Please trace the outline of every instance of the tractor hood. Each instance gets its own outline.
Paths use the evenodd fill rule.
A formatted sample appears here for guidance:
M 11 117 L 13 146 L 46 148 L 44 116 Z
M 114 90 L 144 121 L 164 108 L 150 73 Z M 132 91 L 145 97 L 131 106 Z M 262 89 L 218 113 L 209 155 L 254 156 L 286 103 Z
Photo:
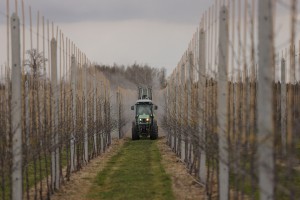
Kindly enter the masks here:
M 150 115 L 144 114 L 140 115 L 138 115 L 138 122 L 141 123 L 150 123 L 151 122 Z

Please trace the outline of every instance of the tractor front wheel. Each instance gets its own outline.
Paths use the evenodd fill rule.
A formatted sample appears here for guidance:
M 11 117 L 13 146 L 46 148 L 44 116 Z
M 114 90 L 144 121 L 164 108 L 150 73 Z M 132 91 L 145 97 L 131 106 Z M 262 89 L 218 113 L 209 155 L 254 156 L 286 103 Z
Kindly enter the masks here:
M 152 140 L 156 140 L 158 137 L 158 127 L 156 121 L 155 123 L 154 121 L 153 126 L 150 136 L 151 141 Z
M 140 139 L 139 135 L 135 126 L 133 126 L 132 129 L 132 140 L 139 140 Z

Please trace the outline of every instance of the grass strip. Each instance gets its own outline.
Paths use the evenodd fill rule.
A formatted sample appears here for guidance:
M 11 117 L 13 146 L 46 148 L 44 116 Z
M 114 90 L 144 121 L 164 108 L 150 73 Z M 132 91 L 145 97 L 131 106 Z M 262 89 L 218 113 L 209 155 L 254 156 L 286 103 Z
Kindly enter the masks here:
M 40 161 L 37 155 L 36 158 L 36 166 L 34 166 L 34 162 L 32 158 L 27 165 L 28 180 L 28 184 L 26 181 L 25 170 L 26 172 L 26 167 L 23 166 L 23 181 L 24 199 L 26 196 L 26 185 L 27 183 L 29 188 L 30 189 L 34 188 L 35 184 L 35 172 L 36 174 L 36 183 L 39 188 L 40 181 L 42 181 L 45 177 L 46 179 L 46 170 L 48 171 L 48 176 L 51 175 L 51 154 L 47 154 L 47 169 L 46 169 L 46 165 L 45 158 L 43 153 L 41 153 L 41 159 Z M 11 198 L 11 176 L 9 172 L 9 166 L 6 166 L 4 174 L 6 175 L 3 178 L 1 174 L 1 180 L 2 178 L 5 180 L 5 184 L 4 188 L 1 181 L 0 183 L 0 199 L 3 199 L 3 193 L 2 188 L 6 189 L 5 190 L 4 199 L 7 200 Z M 61 155 L 62 156 L 60 161 L 62 162 L 61 164 L 63 168 L 67 165 L 67 152 L 65 146 L 62 150 Z M 41 166 L 41 175 L 39 170 L 40 169 Z M 50 183 L 50 177 L 49 179 L 49 185 Z
M 171 185 L 171 179 L 166 173 L 161 162 L 161 156 L 157 145 L 157 141 L 147 140 L 141 140 L 137 141 L 127 141 L 119 152 L 114 156 L 111 159 L 107 164 L 103 171 L 99 172 L 87 197 L 91 199 L 116 199 L 114 200 L 123 199 L 141 199 L 139 200 L 148 199 L 174 199 L 174 197 Z

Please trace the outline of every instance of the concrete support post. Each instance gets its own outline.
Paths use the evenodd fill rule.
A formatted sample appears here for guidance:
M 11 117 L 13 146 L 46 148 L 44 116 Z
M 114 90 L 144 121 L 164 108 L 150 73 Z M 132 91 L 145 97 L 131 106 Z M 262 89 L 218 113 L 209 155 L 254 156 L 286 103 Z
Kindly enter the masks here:
M 58 123 L 58 119 L 59 103 L 58 99 L 59 95 L 59 91 L 57 75 L 57 41 L 53 38 L 51 41 L 51 76 L 52 98 L 52 122 L 54 123 L 52 127 L 52 152 L 51 156 L 52 170 L 52 175 L 53 179 L 52 186 L 53 189 L 59 189 L 60 185 L 60 174 L 59 165 L 60 167 L 59 160 L 60 162 L 59 155 L 59 142 Z
M 77 99 L 76 101 L 77 95 L 77 67 L 76 60 L 74 55 L 72 55 L 71 60 L 71 78 L 72 96 L 72 118 L 73 120 L 72 129 L 70 141 L 70 149 L 71 157 L 70 155 L 71 163 L 71 171 L 72 173 L 75 169 L 76 163 L 76 156 L 75 141 L 76 137 L 77 117 L 76 113 Z
M 228 28 L 228 13 L 227 9 L 224 5 L 220 10 L 219 39 L 219 55 L 218 76 L 217 93 L 218 91 L 217 102 L 217 119 L 218 125 L 219 147 L 219 192 L 220 190 L 219 199 L 222 200 L 229 200 L 229 166 L 227 133 L 228 127 L 227 113 L 228 111 L 227 103 L 228 97 L 227 99 L 228 92 L 227 88 L 228 80 L 227 82 L 228 64 L 228 41 L 229 37 Z
M 174 119 L 174 107 L 173 107 L 175 103 L 174 83 L 173 75 L 172 73 L 170 81 L 171 85 L 170 90 L 170 104 L 167 105 L 170 107 L 170 117 L 171 122 L 175 122 L 173 121 Z M 174 140 L 175 128 L 172 124 L 170 127 L 171 133 L 171 138 L 170 142 L 171 146 L 171 149 L 174 150 Z
M 172 108 L 173 100 L 172 102 L 173 96 L 172 97 L 173 93 L 173 86 L 172 75 L 170 75 L 170 78 L 168 84 L 169 88 L 168 86 L 168 105 L 167 103 L 168 108 L 169 122 L 168 120 L 169 134 L 169 145 L 172 150 L 173 150 L 173 145 L 172 147 L 173 139 L 173 126 L 171 120 L 172 122 Z
M 185 70 L 185 77 L 184 81 L 185 85 L 185 108 L 186 112 L 185 117 L 185 135 L 184 139 L 185 143 L 185 162 L 188 163 L 189 153 L 188 155 L 189 149 L 189 142 L 190 126 L 189 128 L 190 122 L 189 123 L 190 117 L 190 110 L 189 105 L 190 107 L 190 102 L 189 97 L 190 99 L 190 93 L 189 89 L 190 89 L 189 75 L 189 70 L 190 66 L 189 59 L 189 52 L 186 52 L 185 55 L 185 66 L 184 64 Z
M 175 70 L 175 74 L 174 72 L 172 79 L 173 79 L 174 87 L 173 85 L 174 91 L 174 102 L 173 106 L 174 112 L 173 114 L 174 122 L 173 138 L 173 146 L 174 152 L 177 152 L 177 134 L 178 130 L 177 123 L 178 123 L 177 116 L 177 107 L 178 101 L 177 103 L 178 99 L 177 88 L 176 75 L 177 77 L 176 68 Z
M 206 85 L 206 75 L 205 62 L 206 64 L 205 55 L 205 33 L 203 29 L 201 29 L 199 33 L 200 33 L 199 38 L 199 57 L 198 84 L 199 82 L 198 91 L 198 99 L 200 110 L 198 111 L 199 115 L 199 139 L 200 161 L 199 176 L 201 183 L 206 184 L 207 171 L 206 166 L 206 152 L 205 147 L 206 143 L 205 130 L 205 112 L 204 114 L 205 106 L 205 98 L 204 94 Z
M 176 153 L 178 156 L 181 150 L 181 126 L 180 119 L 181 121 L 180 110 L 180 102 L 181 97 L 180 82 L 180 68 L 181 67 L 177 66 L 176 73 L 176 86 L 177 88 L 176 93 L 177 97 L 176 108 L 176 135 L 177 140 Z
M 95 71 L 93 82 L 93 99 L 94 115 L 93 123 L 94 127 L 93 125 L 94 131 L 93 129 L 94 135 L 94 151 L 96 155 L 98 151 L 97 150 L 97 125 L 96 127 L 97 123 L 97 91 L 96 74 L 96 69 L 94 65 Z
M 286 115 L 287 101 L 286 96 L 287 98 L 286 92 L 287 94 L 286 81 L 286 71 L 285 73 L 286 66 L 285 68 L 286 63 L 284 58 L 282 58 L 281 63 L 281 139 L 282 151 L 282 155 L 285 156 L 286 154 L 286 144 L 287 146 L 286 139 Z
M 119 137 L 120 139 L 123 138 L 123 134 L 124 136 L 123 131 L 123 105 L 122 103 L 123 99 L 123 95 L 120 89 L 119 91 L 119 106 L 118 104 L 119 108 Z
M 26 123 L 25 122 L 26 126 L 25 130 L 26 144 L 26 148 L 29 148 L 30 144 L 30 113 L 29 100 L 30 102 L 29 98 L 30 94 L 29 96 L 29 91 L 30 79 L 27 77 L 25 81 L 25 109 L 24 107 L 25 111 Z
M 111 122 L 111 101 L 110 97 L 111 99 L 110 92 L 110 85 L 108 81 L 107 92 L 107 113 L 106 111 L 107 115 L 107 124 L 109 125 L 107 133 L 107 144 L 106 148 L 111 145 L 111 130 L 110 126 Z
M 84 103 L 84 159 L 87 164 L 88 160 L 88 118 L 87 120 L 88 116 L 87 99 L 88 99 L 87 88 L 87 64 L 84 64 L 83 68 L 84 72 L 83 83 Z
M 267 200 L 274 199 L 274 154 L 273 150 L 274 142 L 274 138 L 273 131 L 274 131 L 272 106 L 273 102 L 272 93 L 273 89 L 272 85 L 273 81 L 274 52 L 273 45 L 273 0 L 262 0 L 258 2 L 258 41 L 259 57 L 258 61 L 259 65 L 258 74 L 258 86 L 257 113 L 258 131 L 257 135 L 258 153 L 257 151 L 258 158 L 258 162 L 260 199 L 263 200 Z
M 11 76 L 12 84 L 12 92 L 11 106 L 12 108 L 11 119 L 12 141 L 12 199 L 17 200 L 22 199 L 22 133 L 21 112 L 22 114 L 21 107 L 21 59 L 20 36 L 20 22 L 18 16 L 14 13 L 11 18 L 11 41 L 12 49 L 11 47 L 12 53 L 12 72 Z
M 167 84 L 166 93 L 166 120 L 168 128 L 167 138 L 167 142 L 170 147 L 171 145 L 171 139 L 170 136 L 171 138 L 170 126 L 169 128 L 170 124 L 169 123 L 170 119 L 170 115 L 169 111 L 170 113 L 169 104 L 170 103 L 169 96 L 171 84 L 169 80 L 169 83 Z
M 188 70 L 187 79 L 187 93 L 188 91 L 187 98 L 187 108 L 188 114 L 187 121 L 188 130 L 187 139 L 187 158 L 189 169 L 193 161 L 191 160 L 193 159 L 192 152 L 193 144 L 192 146 L 193 134 L 193 124 L 192 119 L 193 121 L 192 104 L 192 100 L 193 74 L 193 66 L 194 68 L 193 61 L 193 53 L 190 49 L 188 52 L 187 59 L 187 64 L 188 62 L 187 68 L 188 66 L 187 72 Z
M 103 127 L 100 127 L 100 124 L 103 123 L 103 109 L 102 102 L 99 100 L 102 99 L 103 86 L 103 82 L 102 81 L 100 82 L 99 80 L 98 84 L 99 94 L 97 92 L 97 96 L 98 108 L 98 113 L 97 118 L 98 116 L 97 128 L 99 144 L 99 149 L 100 155 L 103 151 L 103 131 L 104 133 Z M 98 123 L 99 121 L 99 125 Z
M 185 151 L 186 147 L 185 138 L 186 140 L 186 134 L 184 133 L 186 130 L 185 123 L 185 119 L 183 118 L 187 115 L 184 114 L 186 109 L 185 106 L 185 72 L 185 68 L 184 63 L 181 62 L 180 65 L 181 75 L 180 79 L 181 85 L 181 106 L 180 110 L 181 110 L 180 114 L 181 122 L 181 160 L 184 161 L 185 161 L 186 157 Z
M 121 115 L 121 92 L 119 88 L 118 89 L 118 90 L 116 94 L 116 104 L 117 108 L 118 124 L 118 136 L 120 140 L 122 138 L 121 125 L 122 127 L 121 120 L 122 120 Z

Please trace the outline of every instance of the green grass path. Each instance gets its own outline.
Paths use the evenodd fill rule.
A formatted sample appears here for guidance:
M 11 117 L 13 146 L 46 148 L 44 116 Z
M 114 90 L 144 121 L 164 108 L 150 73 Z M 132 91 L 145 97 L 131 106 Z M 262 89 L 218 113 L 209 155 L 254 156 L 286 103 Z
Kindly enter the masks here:
M 141 140 L 137 141 L 127 141 L 118 153 L 112 157 L 105 168 L 100 172 L 99 172 L 87 197 L 90 199 L 140 199 L 138 200 L 147 199 L 174 199 L 171 184 L 171 179 L 166 173 L 161 163 L 161 156 L 156 141 L 148 140 Z

